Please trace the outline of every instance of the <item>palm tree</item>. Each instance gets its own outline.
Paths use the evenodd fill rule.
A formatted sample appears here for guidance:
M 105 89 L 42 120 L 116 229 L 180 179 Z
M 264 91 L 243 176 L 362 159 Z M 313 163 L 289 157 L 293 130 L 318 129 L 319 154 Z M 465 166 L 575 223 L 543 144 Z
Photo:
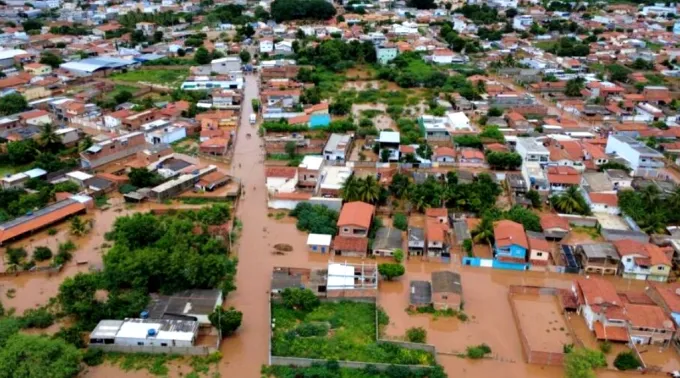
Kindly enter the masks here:
M 490 245 L 494 237 L 494 228 L 493 221 L 487 217 L 483 217 L 481 221 L 478 225 L 472 232 L 472 240 L 476 243 L 485 243 Z
M 672 210 L 680 209 L 680 188 L 676 188 L 671 194 L 668 198 L 668 207 Z
M 72 218 L 70 228 L 71 233 L 76 236 L 81 236 L 85 235 L 88 231 L 86 223 L 82 221 L 81 217 L 75 216 L 77 217 Z
M 364 202 L 371 203 L 377 202 L 380 196 L 381 189 L 380 185 L 377 181 L 374 176 L 367 176 L 364 180 L 359 180 L 358 191 L 359 199 Z
M 38 140 L 39 144 L 43 147 L 50 151 L 52 151 L 54 147 L 62 144 L 61 138 L 56 134 L 56 130 L 54 126 L 50 122 L 45 124 L 41 125 Z
M 646 204 L 650 207 L 657 203 L 659 199 L 660 191 L 655 185 L 646 185 L 640 192 L 640 196 Z
M 359 181 L 353 173 L 345 180 L 340 190 L 340 194 L 344 201 L 353 201 L 358 200 L 359 196 Z
M 573 186 L 568 188 L 565 192 L 552 198 L 552 202 L 555 209 L 563 213 L 570 214 L 587 212 L 583 205 L 585 203 L 577 187 Z

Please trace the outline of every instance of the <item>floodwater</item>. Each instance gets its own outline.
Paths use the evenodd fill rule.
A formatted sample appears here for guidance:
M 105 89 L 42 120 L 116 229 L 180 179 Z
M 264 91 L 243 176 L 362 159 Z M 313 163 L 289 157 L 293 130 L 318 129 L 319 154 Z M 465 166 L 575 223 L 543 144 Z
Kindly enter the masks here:
M 516 294 L 512 298 L 519 320 L 519 324 L 527 338 L 529 344 L 532 350 L 556 353 L 563 353 L 563 345 L 572 344 L 573 340 L 567 327 L 566 322 L 556 296 L 550 295 L 542 295 Z

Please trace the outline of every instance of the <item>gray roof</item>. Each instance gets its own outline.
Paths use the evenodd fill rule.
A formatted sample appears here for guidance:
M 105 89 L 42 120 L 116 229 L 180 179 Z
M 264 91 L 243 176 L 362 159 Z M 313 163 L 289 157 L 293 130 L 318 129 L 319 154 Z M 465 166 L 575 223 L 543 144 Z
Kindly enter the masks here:
M 424 232 L 423 228 L 411 227 L 408 230 L 408 235 L 409 241 L 424 241 Z
M 411 281 L 410 284 L 409 299 L 409 303 L 413 305 L 419 306 L 424 305 L 430 305 L 432 302 L 432 290 L 430 282 L 426 281 Z
M 202 290 L 187 290 L 170 295 L 160 295 L 152 294 L 150 303 L 147 309 L 150 318 L 155 319 L 169 319 L 184 318 L 191 315 L 207 315 L 213 312 L 221 296 L 221 291 L 216 289 Z
M 120 68 L 132 65 L 136 63 L 135 61 L 116 58 L 104 57 L 98 57 L 96 58 L 90 58 L 77 61 L 63 63 L 59 66 L 64 69 L 91 73 L 101 69 L 112 68 Z
M 432 286 L 432 293 L 453 293 L 462 294 L 462 290 L 461 277 L 459 273 L 455 273 L 451 271 L 439 271 L 435 272 L 432 272 L 431 276 Z
M 651 148 L 645 144 L 630 137 L 623 135 L 614 135 L 613 137 L 619 140 L 620 142 L 628 144 L 628 145 L 642 156 L 646 157 L 659 158 L 663 158 L 663 154 L 656 150 Z
M 517 140 L 517 144 L 522 146 L 527 152 L 534 153 L 539 153 L 548 154 L 549 152 L 547 148 L 540 143 L 534 138 L 530 137 L 518 137 Z
M 466 222 L 464 221 L 457 221 L 453 223 L 453 224 L 456 240 L 460 242 L 471 238 L 471 234 Z
M 338 145 L 343 144 L 348 146 L 352 138 L 346 134 L 340 134 L 334 133 L 330 135 L 324 150 L 335 151 L 339 149 Z
M 545 240 L 545 236 L 542 232 L 526 231 L 526 234 L 528 238 L 535 239 Z
M 162 168 L 171 170 L 176 172 L 181 170 L 192 165 L 193 164 L 180 159 L 174 158 L 168 158 L 161 163 Z
M 631 179 L 630 175 L 625 171 L 620 169 L 608 169 L 604 171 L 610 178 L 615 179 Z
M 291 274 L 286 270 L 278 270 L 274 269 L 271 282 L 271 290 L 273 291 L 282 290 L 288 288 L 300 288 L 304 287 L 302 280 L 302 274 Z
M 527 185 L 525 179 L 521 176 L 523 175 L 512 173 L 508 173 L 510 174 L 506 174 L 506 179 L 512 188 L 521 188 L 526 189 Z
M 583 178 L 586 183 L 587 189 L 592 192 L 596 192 L 611 191 L 613 187 L 609 177 L 606 173 L 600 172 L 587 172 L 583 174 Z
M 381 227 L 383 228 L 378 229 L 373 243 L 373 250 L 386 250 L 402 248 L 402 238 L 401 231 L 395 228 Z
M 592 244 L 585 244 L 579 245 L 579 249 L 583 252 L 587 259 L 602 259 L 609 258 L 615 260 L 621 260 L 616 249 L 613 244 L 609 243 L 594 243 Z

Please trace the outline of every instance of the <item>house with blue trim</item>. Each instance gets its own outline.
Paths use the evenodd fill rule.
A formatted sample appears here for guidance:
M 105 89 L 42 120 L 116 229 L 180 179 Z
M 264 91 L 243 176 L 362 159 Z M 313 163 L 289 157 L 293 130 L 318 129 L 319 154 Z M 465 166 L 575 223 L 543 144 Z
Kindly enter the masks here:
M 502 220 L 494 223 L 494 236 L 495 242 L 493 250 L 494 261 L 494 268 L 498 261 L 499 265 L 508 264 L 508 269 L 522 269 L 523 270 L 528 268 L 527 260 L 527 256 L 529 248 L 528 240 L 526 236 L 525 230 L 522 224 L 508 220 Z

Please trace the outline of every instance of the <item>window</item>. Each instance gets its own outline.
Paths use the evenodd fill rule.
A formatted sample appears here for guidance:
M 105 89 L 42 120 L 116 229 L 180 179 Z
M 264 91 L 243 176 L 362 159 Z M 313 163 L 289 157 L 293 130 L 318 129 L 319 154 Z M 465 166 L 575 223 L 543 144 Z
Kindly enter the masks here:
M 442 299 L 447 300 L 448 298 L 448 296 L 446 295 L 444 295 L 443 294 Z
M 543 256 L 543 252 L 537 252 L 537 257 L 542 257 Z
M 137 345 L 140 346 L 144 346 L 144 342 L 137 342 Z
M 161 343 L 161 346 L 166 347 L 169 345 L 166 343 Z
M 347 228 L 343 228 L 343 232 L 349 232 L 349 229 Z
M 657 270 L 664 270 L 664 266 L 659 266 L 658 265 Z

